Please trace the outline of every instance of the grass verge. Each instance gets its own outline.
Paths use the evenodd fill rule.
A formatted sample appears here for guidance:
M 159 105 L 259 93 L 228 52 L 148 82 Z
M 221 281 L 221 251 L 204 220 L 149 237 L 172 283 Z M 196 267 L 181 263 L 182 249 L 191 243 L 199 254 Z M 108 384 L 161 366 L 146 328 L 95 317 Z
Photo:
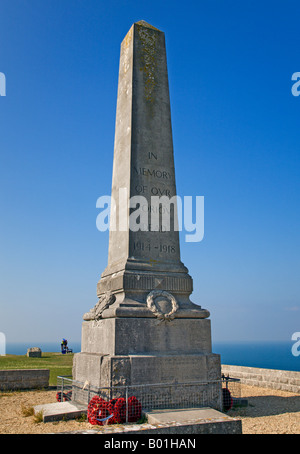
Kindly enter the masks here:
M 27 357 L 27 355 L 12 355 L 0 356 L 0 369 L 50 369 L 49 386 L 56 386 L 57 382 L 57 376 L 61 376 L 72 375 L 73 355 L 72 353 L 66 354 L 47 352 L 43 352 L 41 358 L 37 358 Z

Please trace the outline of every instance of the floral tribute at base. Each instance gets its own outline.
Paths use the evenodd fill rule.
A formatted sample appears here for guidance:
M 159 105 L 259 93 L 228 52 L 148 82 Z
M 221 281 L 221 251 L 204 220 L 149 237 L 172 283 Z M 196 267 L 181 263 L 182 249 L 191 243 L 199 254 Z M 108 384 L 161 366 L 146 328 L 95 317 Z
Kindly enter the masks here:
M 87 416 L 89 422 L 93 425 L 115 424 L 126 423 L 126 414 L 127 412 L 127 422 L 136 422 L 141 418 L 142 408 L 141 404 L 135 396 L 128 397 L 127 405 L 128 407 L 126 412 L 126 398 L 111 399 L 110 401 L 106 401 L 102 398 L 98 396 L 94 396 L 91 400 L 88 405 Z
M 65 401 L 70 401 L 72 398 L 72 391 L 63 392 L 63 393 L 60 391 L 56 393 L 56 399 L 58 402 Z M 61 398 L 62 396 L 63 398 L 63 399 Z

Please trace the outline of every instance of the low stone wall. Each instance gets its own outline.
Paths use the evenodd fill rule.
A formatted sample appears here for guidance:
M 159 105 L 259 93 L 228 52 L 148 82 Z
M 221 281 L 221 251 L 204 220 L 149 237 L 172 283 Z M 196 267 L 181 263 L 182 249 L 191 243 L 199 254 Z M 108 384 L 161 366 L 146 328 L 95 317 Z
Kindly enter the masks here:
M 226 377 L 229 373 L 230 378 L 236 378 L 240 379 L 242 383 L 249 385 L 280 390 L 293 392 L 296 393 L 300 393 L 300 372 L 279 370 L 259 368 L 240 366 L 226 365 L 222 365 L 222 372 Z
M 15 390 L 24 389 L 45 388 L 49 386 L 49 377 L 50 373 L 49 369 L 17 369 L 13 370 L 12 369 L 8 370 L 0 370 L 0 390 Z

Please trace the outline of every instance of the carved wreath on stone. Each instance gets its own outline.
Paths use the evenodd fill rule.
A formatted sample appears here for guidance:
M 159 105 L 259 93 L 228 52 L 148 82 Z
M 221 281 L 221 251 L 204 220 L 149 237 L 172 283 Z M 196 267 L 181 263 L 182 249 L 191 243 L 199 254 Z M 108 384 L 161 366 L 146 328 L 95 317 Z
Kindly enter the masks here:
M 148 307 L 159 320 L 164 321 L 170 321 L 174 319 L 175 318 L 175 314 L 179 307 L 179 306 L 176 299 L 173 295 L 168 292 L 161 290 L 152 290 L 147 296 L 146 302 Z M 164 313 L 159 309 L 155 303 L 155 299 L 159 297 L 162 297 L 166 299 L 172 304 L 172 308 L 170 312 L 166 313 Z
M 109 307 L 110 305 L 114 303 L 116 299 L 115 295 L 109 292 L 106 293 L 102 295 L 101 295 L 98 301 L 94 307 L 88 312 L 84 314 L 83 319 L 87 321 L 100 319 L 102 316 L 103 311 Z

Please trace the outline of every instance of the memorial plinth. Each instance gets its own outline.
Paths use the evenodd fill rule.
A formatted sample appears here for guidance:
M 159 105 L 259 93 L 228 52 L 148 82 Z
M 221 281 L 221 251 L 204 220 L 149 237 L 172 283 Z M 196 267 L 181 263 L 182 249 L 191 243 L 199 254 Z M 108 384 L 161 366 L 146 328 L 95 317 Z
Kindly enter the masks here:
M 98 304 L 83 316 L 81 353 L 75 355 L 73 373 L 75 380 L 86 381 L 96 387 L 153 383 L 186 382 L 219 380 L 221 375 L 219 355 L 212 354 L 209 312 L 189 299 L 193 289 L 192 279 L 180 258 L 179 234 L 176 225 L 177 220 L 176 201 L 157 206 L 153 201 L 154 196 L 174 201 L 176 189 L 167 65 L 164 33 L 141 20 L 132 26 L 121 44 L 112 185 L 112 203 L 108 263 L 97 285 Z M 139 215 L 139 229 L 131 228 L 130 217 L 135 208 Z M 145 203 L 135 204 L 135 196 L 143 196 Z M 217 397 L 215 408 L 220 408 L 220 403 Z

